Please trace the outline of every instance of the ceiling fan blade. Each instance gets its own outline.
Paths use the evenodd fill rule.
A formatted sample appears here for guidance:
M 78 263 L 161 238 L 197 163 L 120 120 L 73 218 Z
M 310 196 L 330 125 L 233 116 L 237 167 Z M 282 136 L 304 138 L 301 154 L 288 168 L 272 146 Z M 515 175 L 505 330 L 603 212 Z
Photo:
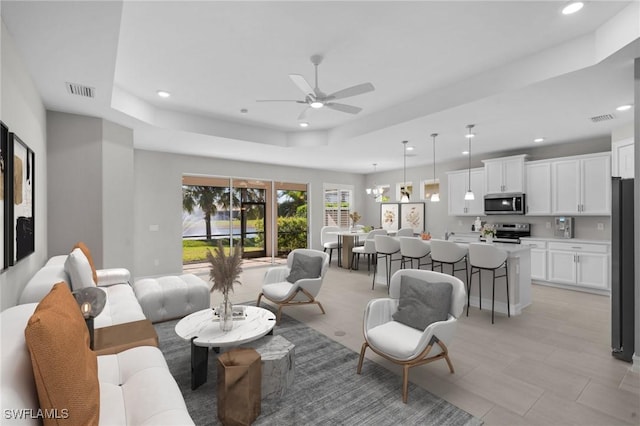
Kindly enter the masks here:
M 308 107 L 304 109 L 298 117 L 298 121 L 302 121 L 306 120 L 309 110 L 311 110 L 311 107 Z
M 337 110 L 343 112 L 352 114 L 356 114 L 363 110 L 362 109 L 362 108 L 354 106 L 337 103 L 325 103 L 325 106 L 331 109 Z
M 375 87 L 370 83 L 364 83 L 358 85 L 347 88 L 328 95 L 326 99 L 329 100 L 340 99 L 354 96 L 369 92 L 375 90 Z
M 316 95 L 314 90 L 302 75 L 294 74 L 289 74 L 290 78 L 293 82 L 306 96 L 310 96 L 315 99 Z
M 306 104 L 307 102 L 303 100 L 272 100 L 266 99 L 268 100 L 256 100 L 256 102 L 291 102 L 302 103 Z

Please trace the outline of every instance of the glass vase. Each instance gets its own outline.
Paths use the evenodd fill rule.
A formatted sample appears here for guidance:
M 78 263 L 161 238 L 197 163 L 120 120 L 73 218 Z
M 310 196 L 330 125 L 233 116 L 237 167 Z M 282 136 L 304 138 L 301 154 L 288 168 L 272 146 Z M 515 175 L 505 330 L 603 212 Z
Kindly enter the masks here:
M 233 310 L 233 306 L 229 299 L 227 295 L 225 295 L 223 301 L 218 308 L 218 312 L 220 319 L 219 323 L 221 331 L 226 332 L 230 331 L 233 327 L 233 319 L 232 314 Z

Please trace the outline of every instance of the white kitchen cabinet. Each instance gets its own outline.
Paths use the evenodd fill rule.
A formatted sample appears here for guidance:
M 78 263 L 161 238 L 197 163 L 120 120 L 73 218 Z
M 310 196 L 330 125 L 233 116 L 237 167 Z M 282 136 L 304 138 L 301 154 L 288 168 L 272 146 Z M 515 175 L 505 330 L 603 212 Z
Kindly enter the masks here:
M 605 290 L 609 290 L 609 246 L 605 244 L 557 242 L 548 242 L 548 281 L 563 284 Z
M 526 155 L 520 155 L 516 156 L 495 159 L 483 160 L 485 168 L 485 192 L 488 194 L 503 193 L 520 193 L 524 192 L 525 182 L 525 167 L 524 169 Z
M 611 167 L 610 153 L 596 154 L 562 158 L 551 161 L 551 176 L 552 214 L 589 215 L 610 215 L 611 191 L 610 175 Z
M 464 200 L 465 193 L 467 192 L 469 184 L 469 174 L 468 170 L 463 170 L 447 173 L 448 187 L 448 214 L 454 216 L 484 216 L 484 168 L 478 168 L 476 169 L 471 169 L 471 188 L 474 193 L 475 199 L 471 201 Z
M 634 166 L 634 138 L 630 138 L 625 140 L 617 141 L 612 143 L 612 176 L 624 178 L 634 178 L 635 173 Z
M 535 162 L 528 162 L 525 166 L 525 179 L 526 183 L 525 188 L 526 208 L 525 213 L 528 215 L 542 215 L 547 216 L 551 215 L 551 163 L 548 161 L 539 161 Z
M 547 242 L 542 240 L 525 239 L 521 240 L 521 244 L 530 247 L 531 265 L 531 278 L 535 280 L 546 281 L 547 279 Z

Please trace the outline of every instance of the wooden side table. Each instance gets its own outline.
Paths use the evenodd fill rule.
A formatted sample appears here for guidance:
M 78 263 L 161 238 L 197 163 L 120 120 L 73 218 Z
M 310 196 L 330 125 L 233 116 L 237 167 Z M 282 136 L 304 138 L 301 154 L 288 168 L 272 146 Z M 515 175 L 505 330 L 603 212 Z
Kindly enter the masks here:
M 143 346 L 158 346 L 158 336 L 150 320 L 143 320 L 131 322 L 95 329 L 94 333 L 94 350 L 97 355 L 102 355 L 115 354 L 134 347 Z
M 218 417 L 223 425 L 250 425 L 261 413 L 261 388 L 262 372 L 260 355 L 256 350 L 249 348 L 240 348 L 231 350 L 222 354 L 218 357 L 217 376 L 217 403 Z

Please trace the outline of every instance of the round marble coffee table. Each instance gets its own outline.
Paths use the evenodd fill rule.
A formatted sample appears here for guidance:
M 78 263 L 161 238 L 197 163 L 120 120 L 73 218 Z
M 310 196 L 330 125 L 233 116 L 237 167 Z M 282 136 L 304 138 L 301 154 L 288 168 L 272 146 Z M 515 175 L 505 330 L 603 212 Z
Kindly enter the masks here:
M 219 321 L 214 320 L 214 309 L 207 309 L 195 312 L 185 317 L 176 324 L 175 329 L 176 334 L 183 339 L 191 341 L 191 353 L 192 389 L 195 389 L 207 381 L 208 349 L 212 348 L 217 349 L 227 347 L 233 347 L 259 339 L 267 334 L 271 334 L 276 323 L 275 315 L 270 311 L 262 308 L 251 306 L 245 306 L 245 319 L 233 320 L 233 327 L 230 331 L 224 332 L 220 329 Z

